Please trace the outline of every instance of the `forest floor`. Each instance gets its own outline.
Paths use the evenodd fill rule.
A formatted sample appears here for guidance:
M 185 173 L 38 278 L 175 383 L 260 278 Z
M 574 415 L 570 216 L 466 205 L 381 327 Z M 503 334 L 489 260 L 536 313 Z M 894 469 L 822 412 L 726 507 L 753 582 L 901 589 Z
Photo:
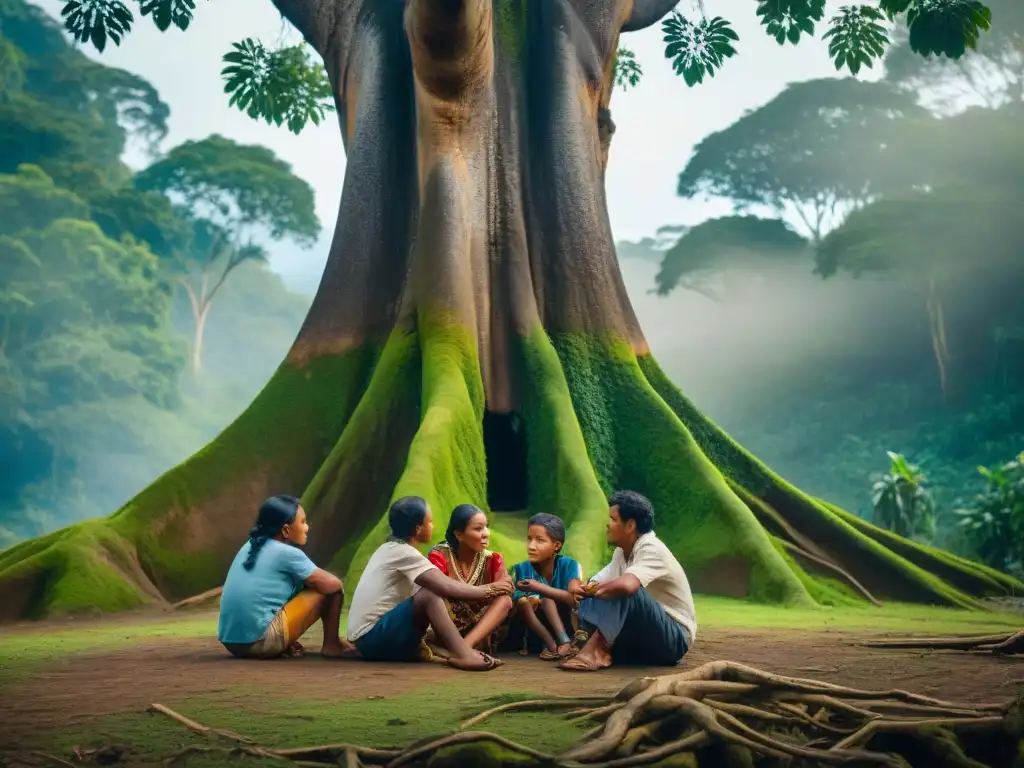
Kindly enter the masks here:
M 590 675 L 564 673 L 539 660 L 506 655 L 506 666 L 486 675 L 462 673 L 434 664 L 382 664 L 323 660 L 313 651 L 303 658 L 266 662 L 241 661 L 229 657 L 215 640 L 216 615 L 208 612 L 182 615 L 133 616 L 0 627 L 0 766 L 60 764 L 32 752 L 44 752 L 75 764 L 73 750 L 118 745 L 121 765 L 154 765 L 187 745 L 211 743 L 164 716 L 146 713 L 147 705 L 157 701 L 201 723 L 238 732 L 264 746 L 282 748 L 343 741 L 378 746 L 398 746 L 457 728 L 459 721 L 497 703 L 542 695 L 584 695 L 612 693 L 637 676 L 671 673 L 671 669 L 617 668 Z M 701 624 L 696 645 L 684 662 L 687 668 L 716 659 L 731 659 L 773 672 L 868 688 L 901 688 L 954 701 L 977 702 L 1010 699 L 1024 694 L 1024 660 L 1003 658 L 958 652 L 930 652 L 864 648 L 857 643 L 872 636 L 996 633 L 1024 625 L 1022 614 L 983 614 L 899 605 L 880 608 L 801 610 L 775 608 L 715 598 L 698 598 Z M 511 713 L 488 720 L 487 729 L 544 750 L 560 751 L 579 739 L 586 727 L 546 713 Z M 188 760 L 191 766 L 218 765 L 224 760 L 202 755 Z M 306 644 L 311 651 L 320 645 L 317 629 Z

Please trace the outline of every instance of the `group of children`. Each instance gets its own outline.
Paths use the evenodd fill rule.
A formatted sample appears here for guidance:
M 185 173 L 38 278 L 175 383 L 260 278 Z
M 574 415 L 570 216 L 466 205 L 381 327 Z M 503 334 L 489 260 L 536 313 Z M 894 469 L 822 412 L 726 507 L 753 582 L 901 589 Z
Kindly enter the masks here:
M 463 671 L 486 671 L 502 666 L 494 651 L 511 648 L 524 654 L 535 653 L 565 669 L 593 670 L 611 664 L 611 646 L 631 611 L 638 633 L 649 636 L 652 629 L 668 636 L 668 663 L 677 663 L 692 642 L 695 625 L 689 586 L 677 562 L 674 570 L 637 563 L 602 585 L 600 577 L 584 586 L 580 564 L 561 552 L 566 539 L 564 521 L 551 514 L 536 514 L 527 521 L 527 560 L 507 568 L 501 554 L 490 551 L 487 514 L 468 503 L 453 509 L 443 540 L 423 555 L 418 547 L 433 541 L 433 513 L 424 498 L 400 498 L 389 509 L 390 536 L 369 558 L 350 603 L 347 641 L 339 633 L 343 588 L 340 579 L 315 565 L 302 551 L 309 529 L 304 509 L 293 496 L 274 496 L 262 504 L 256 525 L 231 565 L 223 588 L 218 638 L 231 654 L 241 657 L 265 658 L 302 653 L 299 637 L 319 619 L 324 625 L 323 656 L 388 661 L 438 660 Z M 653 512 L 645 498 L 622 491 L 612 509 L 608 540 L 631 558 L 642 540 L 656 557 L 673 557 L 653 533 Z M 584 599 L 602 596 L 623 603 L 611 612 L 594 610 L 592 632 L 580 632 L 577 609 Z M 661 578 L 661 603 L 641 593 L 657 591 L 654 579 Z M 654 625 L 644 619 L 650 603 L 655 606 Z M 631 514 L 625 508 L 638 503 L 641 514 Z M 587 639 L 582 655 L 577 643 Z M 608 575 L 616 560 L 601 572 Z

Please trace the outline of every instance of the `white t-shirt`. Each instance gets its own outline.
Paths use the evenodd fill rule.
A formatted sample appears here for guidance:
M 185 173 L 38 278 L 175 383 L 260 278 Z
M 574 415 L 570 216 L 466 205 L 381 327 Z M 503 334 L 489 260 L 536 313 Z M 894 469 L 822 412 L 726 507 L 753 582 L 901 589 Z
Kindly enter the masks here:
M 404 542 L 388 541 L 378 548 L 371 557 L 357 585 L 350 605 L 348 621 L 348 639 L 353 642 L 368 632 L 387 613 L 413 595 L 420 588 L 414 582 L 423 573 L 435 567 L 428 559 L 411 545 Z
M 655 600 L 663 607 L 668 615 L 686 629 L 691 645 L 696 638 L 696 621 L 693 599 L 688 580 L 681 565 L 665 544 L 651 531 L 638 537 L 628 561 L 621 548 L 616 548 L 610 563 L 589 581 L 604 582 L 629 574 L 634 575 Z

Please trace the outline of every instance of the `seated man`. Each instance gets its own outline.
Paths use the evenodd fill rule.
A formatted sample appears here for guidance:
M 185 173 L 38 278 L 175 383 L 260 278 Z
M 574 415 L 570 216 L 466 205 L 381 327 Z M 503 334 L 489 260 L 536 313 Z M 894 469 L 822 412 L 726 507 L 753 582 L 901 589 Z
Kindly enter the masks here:
M 473 649 L 461 635 L 453 622 L 445 599 L 482 602 L 511 594 L 513 587 L 510 580 L 474 586 L 447 577 L 413 545 L 429 543 L 433 532 L 432 513 L 425 500 L 418 497 L 406 497 L 396 501 L 389 510 L 390 537 L 371 557 L 354 592 L 348 620 L 349 638 L 363 658 L 370 660 L 395 661 L 414 661 L 420 658 L 421 646 L 428 628 L 432 628 L 436 639 L 452 655 L 444 662 L 463 671 L 489 671 L 501 665 L 499 660 Z
M 561 669 L 576 671 L 593 671 L 616 664 L 677 665 L 695 640 L 696 624 L 692 594 L 682 567 L 665 544 L 653 533 L 654 513 L 651 503 L 642 495 L 628 491 L 619 491 L 611 495 L 607 541 L 616 546 L 611 562 L 584 586 L 575 583 L 572 590 L 582 600 L 578 613 L 581 624 L 594 630 L 578 655 L 560 664 Z

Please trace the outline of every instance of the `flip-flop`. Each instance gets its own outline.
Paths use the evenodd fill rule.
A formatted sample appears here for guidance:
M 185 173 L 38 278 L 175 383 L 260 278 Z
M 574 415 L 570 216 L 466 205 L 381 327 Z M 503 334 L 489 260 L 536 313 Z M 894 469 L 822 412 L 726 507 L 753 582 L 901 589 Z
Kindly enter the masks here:
M 449 666 L 460 671 L 475 672 L 483 672 L 492 671 L 505 664 L 500 660 L 484 653 L 485 665 L 482 667 L 466 667 L 458 665 L 452 662 L 458 661 L 454 657 L 446 659 L 445 663 Z

